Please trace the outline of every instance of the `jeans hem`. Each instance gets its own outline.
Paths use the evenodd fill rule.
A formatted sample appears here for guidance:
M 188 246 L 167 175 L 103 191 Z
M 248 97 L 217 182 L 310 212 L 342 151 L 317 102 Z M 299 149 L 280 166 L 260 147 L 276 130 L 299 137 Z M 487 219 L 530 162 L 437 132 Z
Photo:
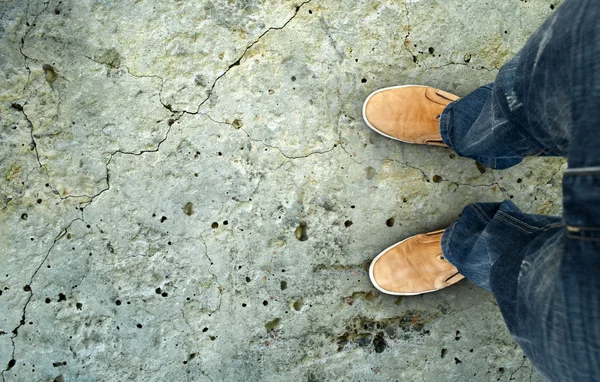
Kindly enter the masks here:
M 440 134 L 443 142 L 448 146 L 456 151 L 453 146 L 450 138 L 449 129 L 449 121 L 451 120 L 450 116 L 452 112 L 452 108 L 455 101 L 453 101 L 445 107 L 441 114 L 440 118 L 439 123 Z
M 450 249 L 450 242 L 451 238 L 454 228 L 458 221 L 456 221 L 449 226 L 447 227 L 442 236 L 441 243 L 442 249 L 442 253 L 444 256 L 450 263 L 451 264 L 456 267 L 457 266 L 452 263 L 452 253 Z

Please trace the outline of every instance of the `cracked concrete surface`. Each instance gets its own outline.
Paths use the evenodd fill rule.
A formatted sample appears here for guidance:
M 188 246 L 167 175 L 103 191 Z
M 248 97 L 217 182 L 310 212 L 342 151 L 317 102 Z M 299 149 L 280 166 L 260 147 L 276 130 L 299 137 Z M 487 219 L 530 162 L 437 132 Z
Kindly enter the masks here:
M 0 4 L 0 249 L 0 362 L 2 381 L 187 380 L 423 381 L 460 379 L 472 381 L 542 380 L 507 332 L 493 296 L 468 281 L 434 294 L 401 298 L 381 295 L 370 285 L 366 268 L 377 252 L 410 235 L 444 227 L 454 221 L 466 203 L 511 199 L 526 212 L 561 214 L 560 176 L 566 164 L 559 158 L 532 158 L 504 172 L 485 169 L 447 149 L 400 144 L 373 133 L 361 120 L 363 98 L 379 87 L 406 84 L 429 84 L 462 96 L 493 79 L 499 68 L 519 50 L 529 36 L 559 2 L 510 0 L 498 3 L 469 0 L 204 1 L 2 0 Z

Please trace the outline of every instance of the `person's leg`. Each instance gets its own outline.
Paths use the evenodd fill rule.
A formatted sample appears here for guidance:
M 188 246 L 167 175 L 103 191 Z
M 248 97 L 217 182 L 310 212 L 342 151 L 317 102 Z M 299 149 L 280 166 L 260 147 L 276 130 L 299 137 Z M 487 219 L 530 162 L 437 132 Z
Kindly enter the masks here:
M 521 156 L 540 154 L 567 156 L 569 165 L 563 180 L 564 219 L 523 214 L 509 201 L 499 204 L 477 204 L 468 206 L 459 220 L 446 230 L 442 239 L 442 250 L 447 259 L 464 275 L 494 293 L 510 332 L 541 373 L 552 381 L 587 381 L 598 380 L 600 373 L 600 224 L 600 138 L 598 133 L 600 98 L 600 29 L 600 4 L 592 0 L 567 0 L 530 39 L 518 56 L 502 68 L 494 84 L 448 106 L 442 116 L 441 133 L 443 140 L 460 154 L 474 158 L 492 167 L 503 168 L 519 163 Z M 472 110 L 478 101 L 481 108 L 480 114 Z M 466 103 L 470 108 L 463 108 L 461 102 Z
M 520 127 L 510 123 L 499 101 L 501 89 L 496 82 L 481 87 L 464 97 L 449 104 L 442 113 L 440 120 L 440 130 L 442 139 L 446 145 L 452 148 L 461 156 L 473 159 L 487 167 L 498 169 L 505 169 L 520 163 L 526 156 L 553 155 L 551 150 L 544 148 L 538 143 L 520 133 Z M 505 70 L 516 62 L 513 60 L 503 67 L 498 76 L 498 80 L 511 76 L 515 71 Z

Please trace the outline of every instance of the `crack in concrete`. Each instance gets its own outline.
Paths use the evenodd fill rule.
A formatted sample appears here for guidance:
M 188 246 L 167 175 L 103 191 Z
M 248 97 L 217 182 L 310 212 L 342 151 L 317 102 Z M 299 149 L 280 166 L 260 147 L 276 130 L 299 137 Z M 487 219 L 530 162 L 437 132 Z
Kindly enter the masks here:
M 295 18 L 302 7 L 313 0 L 306 0 L 297 6 L 293 15 L 288 19 L 279 27 L 270 27 L 266 30 L 256 39 L 246 47 L 244 51 L 241 55 L 234 63 L 230 64 L 226 70 L 216 78 L 211 87 L 208 95 L 199 105 L 195 112 L 191 112 L 186 110 L 178 111 L 173 109 L 171 105 L 164 102 L 162 98 L 165 83 L 165 79 L 157 75 L 147 75 L 134 73 L 129 67 L 123 65 L 129 75 L 138 78 L 155 78 L 161 80 L 161 87 L 159 91 L 159 101 L 163 107 L 173 113 L 172 117 L 169 121 L 169 126 L 162 140 L 158 143 L 156 148 L 150 149 L 143 149 L 138 152 L 124 151 L 119 149 L 111 153 L 106 164 L 106 187 L 93 195 L 68 195 L 63 197 L 55 188 L 51 187 L 54 193 L 63 200 L 71 198 L 85 198 L 90 199 L 81 206 L 82 216 L 84 209 L 92 203 L 99 196 L 110 189 L 110 173 L 109 166 L 115 154 L 132 155 L 138 156 L 145 153 L 154 152 L 158 152 L 161 146 L 167 139 L 171 129 L 172 125 L 180 119 L 186 114 L 194 115 L 201 114 L 218 123 L 208 115 L 200 112 L 200 107 L 209 100 L 218 81 L 226 75 L 233 67 L 238 66 L 249 50 L 255 45 L 269 32 L 275 30 L 282 30 Z M 31 127 L 32 146 L 35 148 L 37 160 L 40 167 L 46 167 L 41 162 L 39 158 L 39 154 L 33 133 L 33 123 L 23 111 L 23 113 Z M 269 145 L 263 142 L 265 146 L 274 148 L 280 151 L 282 155 L 289 159 L 295 159 L 307 157 L 313 154 L 325 153 L 331 151 L 335 146 L 327 151 L 311 153 L 305 156 L 293 157 L 286 154 L 278 147 Z M 22 49 L 24 45 L 25 38 L 33 27 L 29 27 L 21 41 L 20 51 L 26 60 L 30 58 L 23 53 Z M 102 65 L 108 65 L 107 63 L 99 61 L 92 57 L 84 55 L 85 58 Z M 34 22 L 49 6 L 50 2 L 46 2 L 46 7 L 35 17 Z M 29 77 L 25 86 L 26 88 L 29 83 Z M 31 70 L 27 67 L 30 76 Z M 28 9 L 30 0 L 28 0 Z
M 521 364 L 516 370 L 512 372 L 508 380 L 511 381 L 513 380 L 513 376 L 520 370 L 523 368 L 527 360 L 527 358 L 524 358 L 522 363 Z
M 506 189 L 497 182 L 493 182 L 488 184 L 478 184 L 460 183 L 460 182 L 447 179 L 440 179 L 439 183 L 445 182 L 447 183 L 456 185 L 457 187 L 466 186 L 473 188 L 488 188 L 496 186 L 501 192 L 506 193 Z M 391 160 L 400 164 L 404 167 L 408 167 L 418 171 L 422 174 L 423 177 L 428 183 L 432 181 L 422 169 L 418 167 L 410 165 L 406 162 L 403 162 L 397 159 L 385 158 Z M 437 181 L 433 183 L 438 183 Z
M 211 258 L 208 253 L 208 248 L 205 241 L 204 236 L 206 232 L 212 229 L 205 229 L 200 235 L 201 239 L 201 243 L 203 244 L 205 250 L 204 252 L 205 258 L 210 262 L 209 269 L 209 273 L 212 275 L 215 282 L 218 286 L 219 296 L 219 302 L 217 308 L 216 308 L 208 314 L 210 316 L 216 312 L 221 308 L 223 298 L 222 294 L 224 289 L 220 282 L 219 283 L 218 277 L 212 270 L 213 262 Z
M 408 167 L 418 171 L 422 174 L 423 178 L 429 183 L 430 181 L 429 177 L 427 176 L 423 170 L 417 167 L 410 165 L 406 162 L 403 162 L 397 159 L 386 158 L 384 159 L 390 160 L 396 162 L 400 164 L 404 167 Z
M 419 67 L 423 67 L 426 69 L 440 69 L 448 66 L 455 65 L 460 65 L 469 67 L 470 69 L 491 71 L 500 70 L 500 68 L 496 67 L 490 69 L 484 66 L 479 66 L 479 67 L 468 65 L 468 63 L 452 62 L 437 66 L 429 66 L 423 62 L 419 61 L 418 58 L 409 47 L 410 46 L 410 42 L 409 38 L 412 31 L 410 17 L 410 13 L 408 5 L 409 0 L 405 0 L 404 4 L 406 12 L 407 26 L 407 32 L 403 45 L 404 49 L 412 56 L 414 64 Z
M 252 201 L 252 197 L 256 194 L 260 186 L 265 178 L 265 174 L 264 173 L 260 173 L 260 177 L 258 182 L 256 186 L 249 196 L 248 195 L 248 200 L 240 200 L 235 197 L 231 198 L 238 203 L 247 203 L 251 201 Z M 281 167 L 280 165 L 278 168 Z M 275 171 L 278 169 L 274 170 Z
M 433 69 L 431 70 L 440 69 L 449 66 L 456 65 L 465 66 L 473 70 L 477 70 L 496 71 L 500 70 L 501 69 L 495 66 L 492 68 L 488 68 L 484 66 L 478 66 L 480 67 L 469 65 L 468 63 L 452 62 L 452 61 L 445 64 L 437 66 L 429 66 L 425 63 L 421 62 L 418 63 L 418 65 L 426 68 L 427 69 Z
M 404 4 L 406 12 L 407 26 L 407 34 L 405 35 L 405 39 L 403 45 L 404 49 L 411 55 L 413 59 L 413 63 L 415 63 L 418 67 L 419 65 L 418 60 L 416 55 L 409 49 L 410 42 L 409 38 L 411 33 L 411 27 L 410 14 L 408 4 L 408 0 L 405 0 Z
M 313 0 L 306 0 L 301 3 L 297 5 L 294 13 L 282 26 L 278 27 L 270 27 L 266 30 L 254 40 L 251 44 L 247 46 L 243 52 L 236 61 L 229 65 L 227 69 L 214 80 L 209 90 L 207 96 L 199 105 L 196 112 L 189 112 L 184 110 L 184 113 L 191 114 L 198 114 L 202 106 L 209 100 L 218 81 L 222 78 L 234 67 L 240 65 L 241 61 L 252 47 L 258 43 L 259 43 L 262 38 L 271 31 L 276 30 L 281 30 L 285 28 L 298 14 L 301 8 L 305 5 L 311 2 Z
M 461 186 L 467 186 L 473 188 L 478 188 L 482 187 L 487 188 L 494 187 L 494 186 L 498 187 L 500 191 L 505 192 L 506 190 L 505 188 L 501 186 L 498 182 L 493 182 L 489 184 L 478 184 L 460 183 L 455 181 L 442 179 L 440 182 L 447 182 L 450 184 L 454 184 L 460 187 Z
M 255 45 L 268 33 L 273 30 L 282 30 L 295 18 L 302 7 L 313 0 L 306 0 L 296 7 L 294 14 L 280 27 L 270 27 L 266 30 L 255 40 L 249 45 L 245 49 L 241 56 L 233 63 L 220 75 L 215 80 L 211 86 L 208 96 L 201 102 L 195 112 L 191 112 L 184 109 L 183 111 L 174 110 L 170 104 L 166 104 L 161 97 L 164 89 L 165 78 L 155 75 L 146 75 L 134 73 L 127 66 L 123 65 L 127 70 L 127 73 L 133 77 L 142 78 L 156 78 L 161 80 L 161 88 L 159 92 L 159 100 L 163 107 L 175 114 L 180 113 L 177 116 L 173 115 L 169 122 L 169 127 L 166 132 L 163 139 L 160 141 L 155 149 L 148 149 L 137 152 L 127 152 L 120 150 L 111 153 L 106 165 L 106 180 L 107 186 L 94 195 L 69 195 L 63 198 L 59 193 L 60 199 L 73 198 L 89 198 L 90 200 L 81 208 L 83 214 L 83 209 L 90 205 L 94 199 L 110 189 L 110 173 L 109 166 L 113 158 L 116 154 L 131 155 L 141 155 L 148 152 L 158 152 L 162 143 L 164 143 L 168 137 L 170 131 L 173 124 L 178 121 L 186 114 L 193 115 L 200 114 L 205 116 L 214 122 L 231 125 L 225 122 L 220 122 L 215 120 L 207 114 L 200 112 L 201 106 L 209 100 L 218 81 L 222 78 L 234 67 L 239 65 L 241 61 L 250 49 Z M 274 148 L 280 151 L 282 155 L 289 159 L 297 159 L 297 158 L 286 155 L 280 148 L 268 145 L 263 142 L 265 146 Z M 92 61 L 104 65 L 108 64 L 97 60 L 90 56 L 83 56 Z M 332 150 L 335 146 L 324 152 L 314 152 L 317 153 L 324 153 Z M 312 153 L 298 158 L 306 157 L 315 153 Z
M 16 361 L 15 357 L 16 347 L 14 340 L 18 335 L 18 330 L 26 323 L 26 310 L 33 296 L 34 292 L 31 286 L 33 283 L 34 279 L 54 248 L 58 240 L 59 240 L 67 234 L 68 230 L 75 221 L 84 221 L 80 218 L 75 218 L 66 227 L 62 229 L 56 237 L 55 237 L 51 246 L 39 264 L 30 278 L 29 283 L 27 284 L 29 295 L 23 307 L 21 319 L 19 323 L 11 332 L 12 334 L 10 338 L 12 346 L 11 360 L 5 369 L 1 373 L 2 381 L 5 381 L 4 373 L 10 370 L 14 366 Z
M 25 40 L 31 31 L 36 25 L 36 22 L 39 16 L 46 11 L 49 7 L 51 1 L 46 1 L 46 6 L 35 16 L 31 24 L 27 20 L 29 13 L 30 4 L 30 0 L 28 0 L 25 13 L 25 23 L 28 27 L 23 35 L 20 40 L 19 50 L 20 54 L 24 57 L 24 63 L 25 67 L 28 72 L 28 78 L 26 84 L 25 82 L 24 91 L 29 85 L 31 74 L 31 70 L 28 65 L 28 62 L 31 58 L 24 53 L 23 50 L 25 44 Z
M 24 109 L 22 107 L 21 111 L 28 123 L 31 140 L 31 145 L 33 149 L 35 152 L 37 162 L 40 168 L 41 166 L 42 168 L 42 163 L 41 163 L 39 154 L 36 141 L 35 140 L 33 130 L 34 128 L 33 123 L 27 114 L 26 114 Z
M 178 113 L 173 110 L 171 105 L 164 102 L 162 96 L 164 88 L 165 80 L 163 77 L 157 75 L 151 74 L 141 74 L 135 73 L 132 69 L 125 65 L 121 65 L 119 68 L 115 68 L 109 63 L 97 60 L 94 58 L 86 55 L 82 55 L 87 59 L 98 64 L 106 66 L 110 69 L 119 69 L 121 66 L 126 69 L 126 73 L 131 76 L 137 78 L 148 78 L 159 79 L 161 82 L 161 86 L 159 92 L 159 101 L 162 105 L 166 109 L 173 113 Z M 178 119 L 182 116 L 180 115 L 177 119 Z
M 110 164 L 115 155 L 119 154 L 126 155 L 140 156 L 146 153 L 155 153 L 159 151 L 162 144 L 167 140 L 172 127 L 175 121 L 174 119 L 169 119 L 169 126 L 162 139 L 158 143 L 156 147 L 151 149 L 143 149 L 137 152 L 133 151 L 129 151 L 117 150 L 110 154 L 109 158 L 105 166 L 106 170 L 106 187 L 94 195 L 90 196 L 85 195 L 81 196 L 68 196 L 64 198 L 73 197 L 88 197 L 90 200 L 80 207 L 83 214 L 85 208 L 91 204 L 94 200 L 102 194 L 107 191 L 111 189 L 110 180 Z
M 281 147 L 273 145 L 267 143 L 263 140 L 257 139 L 252 138 L 247 130 L 242 127 L 235 128 L 233 124 L 225 121 L 218 121 L 213 118 L 208 114 L 204 112 L 199 112 L 197 113 L 206 117 L 210 120 L 216 123 L 226 125 L 232 127 L 237 130 L 242 130 L 250 141 L 256 143 L 260 143 L 266 147 L 271 148 L 278 150 L 281 155 L 290 160 L 306 158 L 313 155 L 318 154 L 324 154 L 328 153 L 337 147 L 340 142 L 336 142 L 331 148 L 324 151 L 314 151 L 309 153 L 305 155 L 297 156 L 292 156 L 285 153 Z
M 314 151 L 309 153 L 305 155 L 296 156 L 292 156 L 285 153 L 280 147 L 268 144 L 262 140 L 253 139 L 247 131 L 242 126 L 238 129 L 245 132 L 248 138 L 251 142 L 260 143 L 266 147 L 271 148 L 278 150 L 281 155 L 290 160 L 307 158 L 313 155 L 318 154 L 325 154 L 330 152 L 335 149 L 339 145 L 336 143 L 330 148 L 326 150 L 322 151 Z

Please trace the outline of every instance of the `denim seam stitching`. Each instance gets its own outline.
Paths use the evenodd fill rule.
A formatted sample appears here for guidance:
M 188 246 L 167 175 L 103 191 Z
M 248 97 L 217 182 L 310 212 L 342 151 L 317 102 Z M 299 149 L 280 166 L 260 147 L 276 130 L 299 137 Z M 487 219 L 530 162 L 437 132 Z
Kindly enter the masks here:
M 524 228 L 528 228 L 533 230 L 537 230 L 541 229 L 541 228 L 533 226 L 505 212 L 506 211 L 499 210 L 498 213 L 499 213 L 503 216 L 504 216 L 518 224 L 522 224 Z M 559 224 L 562 225 L 562 223 Z M 557 224 L 559 223 L 554 223 Z
M 553 224 L 547 225 L 541 228 L 541 229 L 546 231 L 554 228 L 561 227 L 565 225 L 564 223 L 557 223 Z
M 489 222 L 491 221 L 491 219 L 480 207 L 475 204 L 472 206 L 477 214 L 482 218 L 483 218 L 484 221 Z
M 567 235 L 567 237 L 568 239 L 585 241 L 600 242 L 600 238 L 596 238 L 579 236 Z
M 535 157 L 539 156 L 545 152 L 546 150 L 542 148 L 536 148 L 526 153 L 522 154 L 519 155 L 520 158 L 531 157 Z
M 496 216 L 498 219 L 503 221 L 510 225 L 511 225 L 527 233 L 532 233 L 539 229 L 539 228 L 531 226 L 507 214 L 502 211 L 498 211 L 497 215 Z
M 580 230 L 587 231 L 600 231 L 600 227 L 593 227 L 577 226 L 573 226 L 569 225 L 569 227 L 576 228 Z

